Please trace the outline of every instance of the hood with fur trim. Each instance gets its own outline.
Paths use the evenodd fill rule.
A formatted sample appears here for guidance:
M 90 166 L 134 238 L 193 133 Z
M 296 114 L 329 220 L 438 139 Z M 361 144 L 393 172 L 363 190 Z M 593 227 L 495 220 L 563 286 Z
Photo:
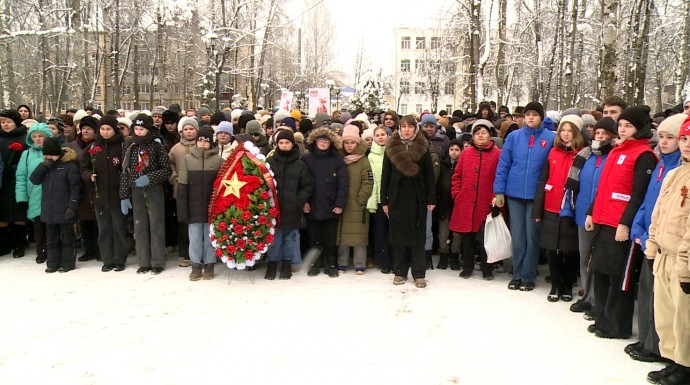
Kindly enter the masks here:
M 59 160 L 63 163 L 73 162 L 76 161 L 77 157 L 77 153 L 70 147 L 62 147 L 61 149 L 63 153 L 63 155 Z
M 319 128 L 314 130 L 308 135 L 307 142 L 308 149 L 313 152 L 315 145 L 316 139 L 320 137 L 328 137 L 331 142 L 332 147 L 339 151 L 342 149 L 342 141 L 340 137 L 328 128 Z

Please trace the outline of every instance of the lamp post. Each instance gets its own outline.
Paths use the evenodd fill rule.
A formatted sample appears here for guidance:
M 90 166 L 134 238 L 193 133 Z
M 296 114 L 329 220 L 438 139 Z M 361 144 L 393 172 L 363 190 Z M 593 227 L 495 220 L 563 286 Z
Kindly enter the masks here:
M 206 36 L 206 40 L 210 41 L 210 47 L 207 48 L 207 52 L 209 59 L 212 63 L 213 67 L 214 79 L 214 84 L 215 106 L 216 111 L 220 110 L 220 80 L 219 57 L 218 51 L 216 48 L 216 44 L 218 40 L 218 36 L 212 32 Z
M 340 87 L 336 87 L 335 86 L 334 91 L 336 95 L 336 111 L 340 110 L 339 109 L 339 97 L 341 90 L 341 88 Z
M 294 98 L 297 100 L 296 107 L 299 110 L 301 110 L 301 99 L 300 101 L 301 92 L 299 91 L 295 91 L 294 94 Z
M 325 82 L 329 90 L 329 110 L 332 110 L 332 95 L 333 89 L 335 85 L 334 81 L 329 79 L 330 80 L 326 80 Z

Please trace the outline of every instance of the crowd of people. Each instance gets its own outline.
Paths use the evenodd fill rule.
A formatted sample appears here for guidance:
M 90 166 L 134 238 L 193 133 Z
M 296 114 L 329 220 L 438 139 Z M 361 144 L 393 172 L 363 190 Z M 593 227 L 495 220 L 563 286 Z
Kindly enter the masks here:
M 265 279 L 288 279 L 303 267 L 311 277 L 323 274 L 335 278 L 353 270 L 357 276 L 375 268 L 393 276 L 392 284 L 403 285 L 411 275 L 414 286 L 425 289 L 427 269 L 452 269 L 464 280 L 473 276 L 476 265 L 485 281 L 504 269 L 502 262 L 490 263 L 484 246 L 486 217 L 505 216 L 512 237 L 512 270 L 508 289 L 529 292 L 536 287 L 539 263 L 548 263 L 549 302 L 578 300 L 569 308 L 593 322 L 587 330 L 600 338 L 626 339 L 632 337 L 635 300 L 638 304 L 638 341 L 624 349 L 634 360 L 668 363 L 664 369 L 648 373 L 649 382 L 664 384 L 690 384 L 690 234 L 688 190 L 690 180 L 690 97 L 679 110 L 669 110 L 653 115 L 647 106 L 627 106 L 621 98 L 609 97 L 595 110 L 546 111 L 538 101 L 513 109 L 484 101 L 475 113 L 439 111 L 400 116 L 394 111 L 371 113 L 339 111 L 307 118 L 298 110 L 224 110 L 213 113 L 207 108 L 182 110 L 178 105 L 133 112 L 80 109 L 42 121 L 34 120 L 29 106 L 0 111 L 0 254 L 23 258 L 30 242 L 35 243 L 36 263 L 46 263 L 45 273 L 70 272 L 78 261 L 101 260 L 103 272 L 125 270 L 128 254 L 135 249 L 139 274 L 164 272 L 168 256 L 177 251 L 181 267 L 191 267 L 190 280 L 212 279 L 217 258 L 209 239 L 208 210 L 215 179 L 223 163 L 240 144 L 251 141 L 267 159 L 276 182 L 281 219 L 267 253 Z M 318 255 L 304 266 L 301 257 L 311 249 Z M 78 247 L 85 253 L 77 259 Z

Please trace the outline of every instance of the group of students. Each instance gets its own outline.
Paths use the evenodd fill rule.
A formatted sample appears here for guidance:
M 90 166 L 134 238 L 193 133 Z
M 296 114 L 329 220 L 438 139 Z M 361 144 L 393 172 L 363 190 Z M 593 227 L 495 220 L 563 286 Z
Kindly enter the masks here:
M 639 304 L 640 341 L 625 348 L 634 359 L 672 363 L 663 370 L 650 373 L 648 380 L 664 384 L 684 383 L 690 375 L 690 272 L 688 265 L 690 234 L 686 229 L 690 203 L 687 196 L 690 177 L 690 118 L 683 114 L 672 115 L 655 126 L 647 106 L 626 107 L 620 97 L 605 100 L 601 120 L 586 120 L 572 108 L 554 123 L 539 102 L 530 102 L 519 112 L 522 128 L 512 122 L 497 128 L 492 111 L 483 111 L 459 129 L 441 124 L 433 114 L 397 116 L 392 110 L 382 114 L 380 127 L 365 119 L 317 114 L 313 121 L 298 114 L 277 113 L 272 122 L 255 120 L 251 113 L 210 121 L 210 111 L 201 108 L 195 117 L 163 119 L 164 107 L 154 109 L 152 116 L 138 113 L 128 126 L 112 115 L 79 118 L 78 147 L 64 142 L 59 122 L 35 123 L 27 130 L 16 110 L 0 112 L 3 181 L 0 191 L 0 236 L 15 238 L 14 256 L 22 257 L 27 218 L 34 221 L 35 236 L 39 263 L 47 259 L 46 273 L 75 269 L 75 221 L 83 201 L 91 201 L 97 222 L 98 247 L 104 271 L 123 271 L 127 255 L 127 215 L 132 212 L 139 273 L 161 274 L 166 264 L 167 184 L 172 187 L 176 216 L 187 242 L 182 242 L 192 264 L 189 280 L 213 279 L 216 257 L 210 242 L 207 210 L 218 169 L 238 143 L 251 140 L 266 155 L 277 184 L 281 221 L 267 255 L 266 279 L 289 279 L 302 263 L 301 256 L 306 249 L 317 249 L 317 258 L 307 265 L 309 277 L 323 273 L 334 278 L 348 272 L 351 255 L 355 274 L 365 273 L 369 253 L 383 274 L 393 273 L 393 285 L 405 284 L 411 272 L 414 285 L 424 289 L 435 241 L 440 255 L 437 268 L 461 270 L 460 277 L 470 278 L 477 261 L 484 279 L 491 280 L 495 266 L 488 263 L 483 243 L 486 216 L 506 215 L 512 235 L 512 277 L 508 290 L 533 291 L 542 249 L 548 263 L 551 286 L 547 301 L 571 301 L 579 270 L 583 297 L 570 307 L 594 322 L 587 330 L 602 338 L 630 338 L 636 296 Z M 649 145 L 652 136 L 658 136 L 658 146 Z M 306 142 L 297 127 L 305 129 Z

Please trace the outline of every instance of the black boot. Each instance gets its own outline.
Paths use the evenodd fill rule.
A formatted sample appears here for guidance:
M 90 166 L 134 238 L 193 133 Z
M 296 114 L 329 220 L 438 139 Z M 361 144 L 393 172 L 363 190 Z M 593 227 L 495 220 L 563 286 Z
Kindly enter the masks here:
M 458 253 L 450 253 L 449 255 L 449 259 L 450 269 L 454 271 L 459 271 L 460 269 L 460 257 Z
M 276 275 L 277 267 L 277 261 L 270 261 L 267 263 L 267 267 L 265 275 L 265 279 L 270 280 L 274 280 Z
M 28 243 L 27 236 L 27 226 L 25 225 L 11 224 L 11 236 L 14 242 L 13 255 L 14 258 L 20 258 L 24 257 L 26 248 Z
M 440 253 L 440 256 L 439 261 L 436 268 L 439 269 L 447 269 L 448 265 L 449 258 L 449 254 L 447 253 Z
M 292 273 L 291 269 L 292 265 L 290 260 L 283 260 L 281 266 L 280 277 L 278 277 L 282 280 L 287 280 L 291 278 L 292 274 Z
M 0 227 L 0 256 L 8 255 L 12 251 L 12 244 L 10 234 L 10 230 L 9 226 L 5 227 Z
M 659 383 L 663 385 L 684 385 L 690 383 L 690 367 L 686 367 L 681 365 L 676 365 L 679 367 L 673 373 L 661 379 Z
M 432 250 L 427 250 L 429 251 L 425 251 L 426 261 L 426 269 L 429 270 L 433 270 L 434 268 L 432 258 Z

